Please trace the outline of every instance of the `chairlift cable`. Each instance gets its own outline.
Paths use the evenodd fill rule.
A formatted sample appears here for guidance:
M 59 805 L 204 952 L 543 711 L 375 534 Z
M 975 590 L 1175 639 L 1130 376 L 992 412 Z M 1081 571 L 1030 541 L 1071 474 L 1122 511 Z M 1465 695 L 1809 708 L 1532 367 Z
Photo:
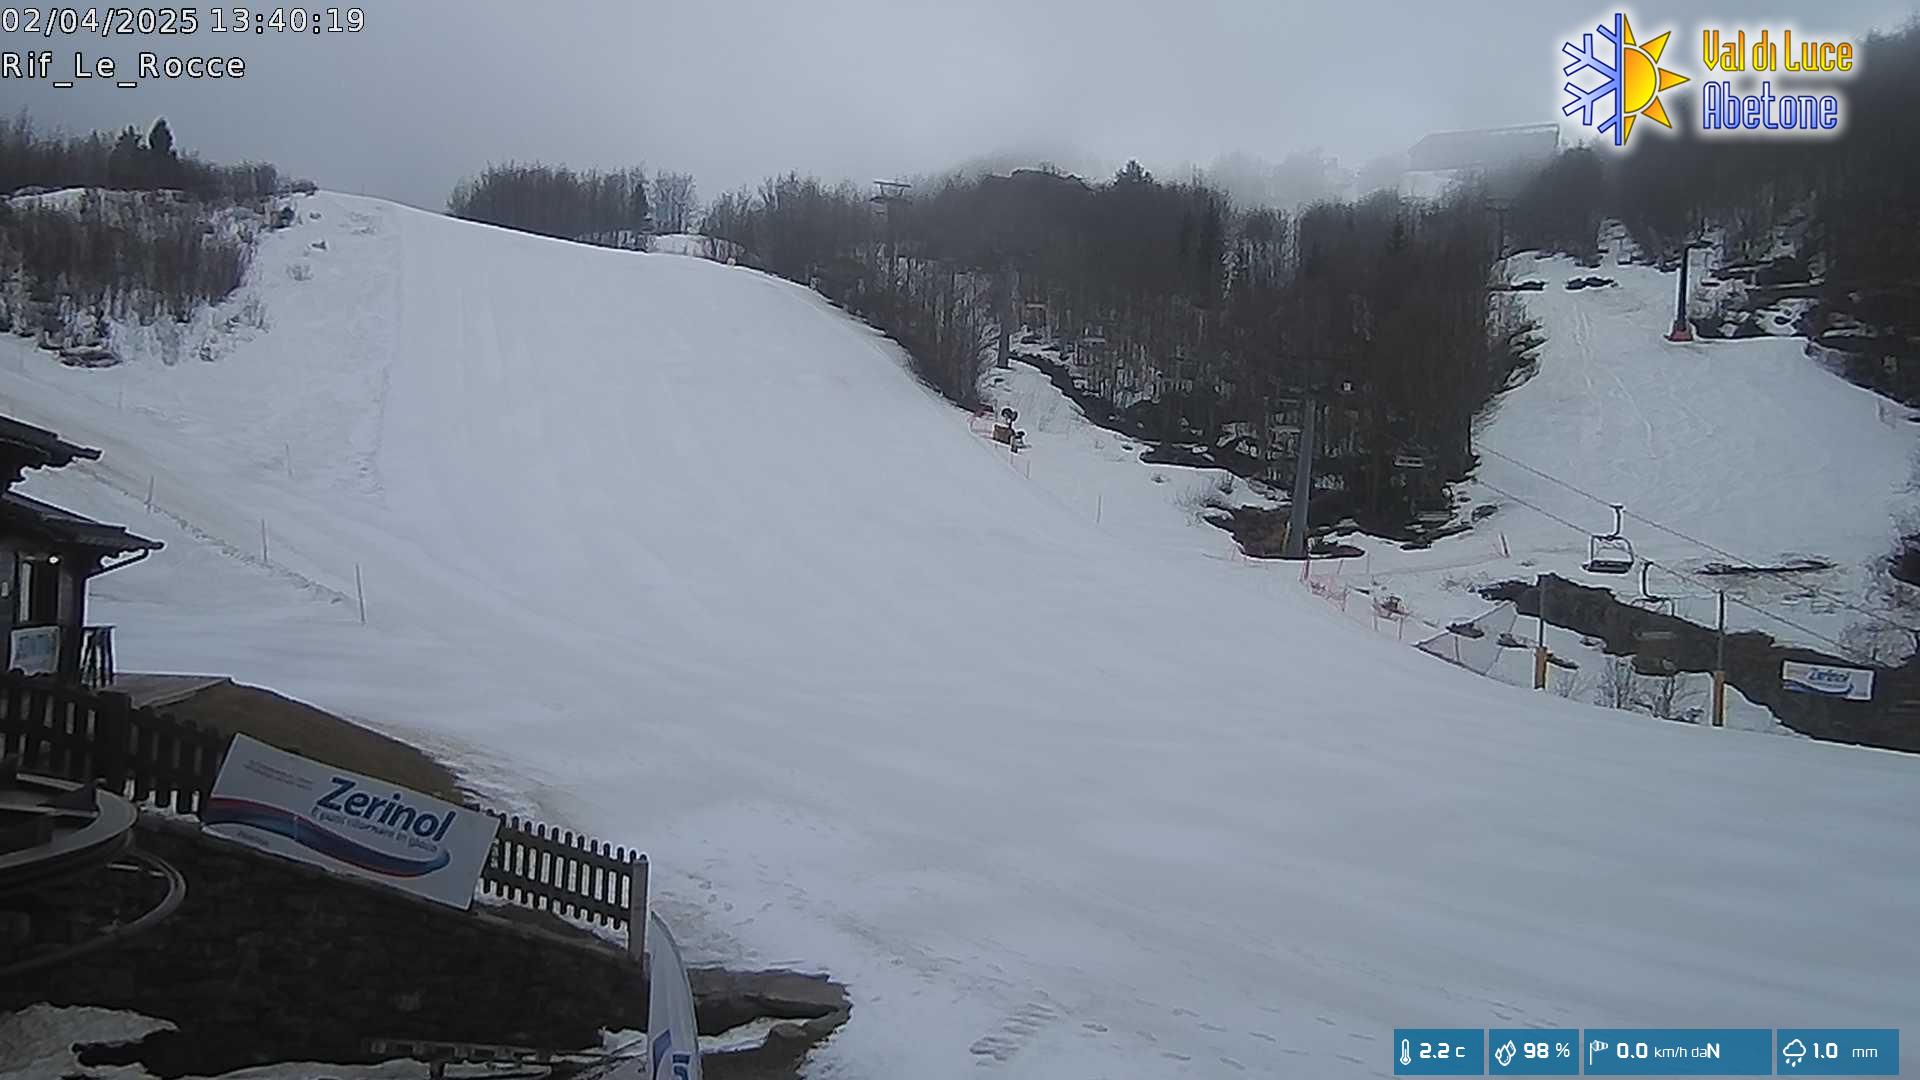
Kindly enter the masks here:
M 1641 523 L 1728 559 L 1737 565 L 1754 566 L 1755 562 L 1642 515 L 1629 511 L 1623 511 L 1625 516 Z M 1489 454 L 1584 497 L 1611 507 L 1613 502 L 1489 447 L 1477 447 L 1478 452 Z M 1815 584 L 1802 582 L 1804 587 L 1842 607 L 1908 634 L 1916 634 L 1916 628 L 1900 624 L 1873 610 L 1861 607 Z M 1498 490 L 1483 481 L 1475 480 L 1491 490 Z
M 1752 611 L 1793 629 L 1835 649 L 1842 657 L 1869 667 L 1877 666 L 1870 661 L 1861 659 L 1848 647 L 1808 627 L 1733 595 L 1724 594 L 1729 603 Z M 1485 488 L 1579 533 L 1590 536 L 1586 529 L 1539 506 L 1483 481 L 1476 481 Z M 1698 575 L 1649 559 L 1642 561 L 1680 577 L 1694 581 L 1712 589 L 1711 584 L 1702 580 Z

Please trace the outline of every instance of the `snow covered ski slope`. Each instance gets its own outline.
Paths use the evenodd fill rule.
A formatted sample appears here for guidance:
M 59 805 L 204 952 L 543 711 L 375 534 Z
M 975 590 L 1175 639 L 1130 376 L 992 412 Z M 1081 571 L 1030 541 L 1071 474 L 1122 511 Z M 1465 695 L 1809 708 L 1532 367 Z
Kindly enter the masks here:
M 1843 656 L 1859 652 L 1875 628 L 1898 516 L 1907 505 L 1920 432 L 1907 409 L 1839 378 L 1805 356 L 1803 339 L 1784 337 L 1674 344 L 1666 341 L 1676 275 L 1638 264 L 1582 270 L 1570 260 L 1524 254 L 1509 264 L 1513 278 L 1545 281 L 1543 292 L 1519 294 L 1546 334 L 1537 375 L 1502 397 L 1475 441 L 1483 463 L 1460 492 L 1501 509 L 1470 532 L 1414 553 L 1375 543 L 1370 571 L 1438 626 L 1485 609 L 1473 586 L 1553 572 L 1630 599 L 1641 595 L 1640 579 L 1585 574 L 1586 535 L 1612 529 L 1611 501 L 1625 504 L 1625 532 L 1639 555 L 1656 561 L 1646 583 L 1654 594 L 1674 598 L 1673 613 L 1711 627 L 1717 616 L 1716 588 L 1730 590 L 1729 625 Z M 1828 570 L 1782 575 L 1702 575 L 1714 562 L 1782 566 L 1802 558 L 1831 563 Z M 1613 287 L 1566 291 L 1565 280 L 1597 273 L 1618 281 Z M 1906 635 L 1895 632 L 1885 645 L 1911 646 Z
M 223 359 L 73 372 L 12 340 L 0 344 L 4 409 L 106 451 L 97 469 L 33 478 L 33 491 L 168 541 L 166 552 L 100 581 L 100 618 L 118 623 L 123 667 L 230 672 L 353 714 L 454 758 L 480 790 L 652 853 L 661 905 L 699 960 L 825 968 L 851 985 L 854 1017 L 809 1066 L 817 1077 L 1371 1076 L 1389 1074 L 1393 1025 L 1914 1024 L 1920 984 L 1920 769 L 1898 755 L 1629 718 L 1485 681 L 1339 620 L 1292 582 L 1234 557 L 1224 533 L 1195 525 L 1150 469 L 1104 472 L 1101 510 L 1040 480 L 1076 468 L 1077 438 L 1041 438 L 1016 464 L 906 374 L 890 347 L 807 291 L 739 267 L 570 246 L 351 197 L 305 200 L 299 227 L 267 237 L 251 274 L 269 328 L 235 335 Z M 366 583 L 368 625 L 356 617 L 355 569 Z

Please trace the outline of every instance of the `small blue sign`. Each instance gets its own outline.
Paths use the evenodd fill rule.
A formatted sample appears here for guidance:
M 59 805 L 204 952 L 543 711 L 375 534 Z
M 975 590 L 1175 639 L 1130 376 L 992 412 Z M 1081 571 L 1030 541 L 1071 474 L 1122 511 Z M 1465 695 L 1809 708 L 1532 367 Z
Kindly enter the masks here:
M 1394 1032 L 1393 1056 L 1395 1076 L 1479 1076 L 1485 1073 L 1485 1029 L 1425 1028 L 1413 1029 L 1397 1028 Z
M 1764 1029 L 1587 1029 L 1583 1032 L 1582 1057 L 1585 1075 L 1644 1076 L 1773 1076 L 1773 1031 Z
M 1780 1028 L 1776 1034 L 1776 1057 L 1779 1076 L 1896 1076 L 1900 1074 L 1898 1029 L 1852 1029 Z
M 1576 1029 L 1495 1028 L 1489 1030 L 1487 1044 L 1489 1048 L 1488 1074 L 1495 1076 L 1579 1076 L 1581 1057 L 1581 1032 Z

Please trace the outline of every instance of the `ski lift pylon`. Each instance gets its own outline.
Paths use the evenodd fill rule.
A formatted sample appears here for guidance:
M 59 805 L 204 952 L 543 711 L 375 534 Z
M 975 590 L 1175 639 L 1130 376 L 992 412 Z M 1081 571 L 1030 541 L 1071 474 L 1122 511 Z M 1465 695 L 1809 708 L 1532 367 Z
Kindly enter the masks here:
M 1584 567 L 1588 573 L 1615 575 L 1631 572 L 1636 560 L 1631 543 L 1621 533 L 1623 504 L 1611 504 L 1614 514 L 1614 526 L 1611 533 L 1590 535 L 1589 544 L 1589 558 Z

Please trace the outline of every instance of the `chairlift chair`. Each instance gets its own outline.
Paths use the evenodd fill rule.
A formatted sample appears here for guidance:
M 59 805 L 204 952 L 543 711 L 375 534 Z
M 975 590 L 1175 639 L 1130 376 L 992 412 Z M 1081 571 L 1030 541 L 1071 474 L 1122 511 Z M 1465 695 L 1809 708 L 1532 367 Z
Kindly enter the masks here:
M 1672 674 L 1671 661 L 1666 655 L 1680 635 L 1676 630 L 1663 628 L 1648 628 L 1645 619 L 1635 619 L 1633 626 L 1633 636 L 1636 643 L 1644 647 L 1644 651 L 1667 665 L 1665 674 Z M 1677 598 L 1652 593 L 1648 586 L 1648 572 L 1651 565 L 1643 560 L 1641 564 L 1640 596 L 1633 598 L 1633 605 L 1653 614 L 1669 619 L 1678 619 Z
M 1603 535 L 1591 535 L 1589 542 L 1589 558 L 1583 567 L 1589 573 L 1613 575 L 1621 575 L 1630 572 L 1636 561 L 1632 545 L 1621 533 L 1623 504 L 1612 504 L 1616 522 L 1611 533 Z
M 1674 598 L 1652 593 L 1647 582 L 1652 563 L 1641 561 L 1640 595 L 1633 600 L 1635 604 L 1668 614 L 1673 614 Z

